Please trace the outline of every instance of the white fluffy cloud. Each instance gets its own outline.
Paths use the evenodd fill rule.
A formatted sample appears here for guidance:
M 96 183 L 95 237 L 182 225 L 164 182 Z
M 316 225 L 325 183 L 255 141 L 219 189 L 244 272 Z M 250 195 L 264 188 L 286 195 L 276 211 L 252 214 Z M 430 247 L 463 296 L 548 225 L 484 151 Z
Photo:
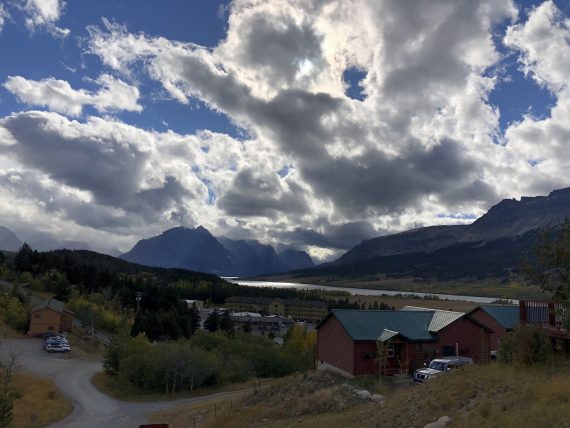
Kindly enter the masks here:
M 70 34 L 70 30 L 65 28 L 61 28 L 56 25 L 60 18 L 65 7 L 65 2 L 62 0 L 23 0 L 22 8 L 27 16 L 26 21 L 26 25 L 29 29 L 33 30 L 38 27 L 44 27 L 54 35 L 64 37 Z
M 142 111 L 142 106 L 138 104 L 139 94 L 139 89 L 107 74 L 103 74 L 94 82 L 101 88 L 95 92 L 79 89 L 73 89 L 67 81 L 49 78 L 38 81 L 28 80 L 20 76 L 10 76 L 3 86 L 17 97 L 23 103 L 34 105 L 45 106 L 54 111 L 76 116 L 81 114 L 84 106 L 90 105 L 100 112 L 123 110 L 132 111 Z
M 547 1 L 532 11 L 527 22 L 509 28 L 505 38 L 505 43 L 520 52 L 519 60 L 524 71 L 539 84 L 549 89 L 556 97 L 557 101 L 546 118 L 538 118 L 528 115 L 520 122 L 512 125 L 506 132 L 509 154 L 512 160 L 512 165 L 521 181 L 517 185 L 520 193 L 528 189 L 533 193 L 544 193 L 554 188 L 569 184 L 567 179 L 570 166 L 570 20 L 564 17 L 551 1 Z

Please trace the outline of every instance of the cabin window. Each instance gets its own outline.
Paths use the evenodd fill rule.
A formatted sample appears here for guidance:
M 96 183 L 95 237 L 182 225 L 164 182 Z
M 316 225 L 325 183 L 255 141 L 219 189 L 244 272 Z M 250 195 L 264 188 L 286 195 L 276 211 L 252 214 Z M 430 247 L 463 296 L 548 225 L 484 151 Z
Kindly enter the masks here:
M 54 329 L 54 327 L 52 326 L 48 326 L 48 330 L 51 331 L 55 330 Z
M 387 357 L 389 357 L 393 358 L 395 356 L 395 352 L 394 345 L 389 345 L 387 349 Z
M 37 313 L 35 314 L 34 315 L 34 319 L 39 319 L 41 318 L 41 314 Z
M 446 345 L 448 346 L 443 346 L 443 356 L 454 356 L 455 354 L 455 346 L 451 345 Z

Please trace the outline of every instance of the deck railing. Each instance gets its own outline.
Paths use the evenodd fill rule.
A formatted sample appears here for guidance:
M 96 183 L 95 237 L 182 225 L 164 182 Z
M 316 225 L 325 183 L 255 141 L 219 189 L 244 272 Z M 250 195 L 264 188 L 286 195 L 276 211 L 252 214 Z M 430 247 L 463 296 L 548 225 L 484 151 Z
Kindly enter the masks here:
M 522 324 L 547 326 L 561 330 L 565 330 L 569 323 L 570 315 L 569 307 L 558 303 L 541 301 L 519 300 L 519 307 L 520 323 Z

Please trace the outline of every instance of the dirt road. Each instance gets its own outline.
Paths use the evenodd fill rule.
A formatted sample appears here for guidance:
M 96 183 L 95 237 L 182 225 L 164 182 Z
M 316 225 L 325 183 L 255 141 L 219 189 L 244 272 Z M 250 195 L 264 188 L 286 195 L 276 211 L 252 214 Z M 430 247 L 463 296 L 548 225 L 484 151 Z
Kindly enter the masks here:
M 62 421 L 54 424 L 49 428 L 100 428 L 104 427 L 115 428 L 128 428 L 136 427 L 140 424 L 149 423 L 145 415 L 151 412 L 188 403 L 197 402 L 234 393 L 228 392 L 202 397 L 165 402 L 137 403 L 124 402 L 116 400 L 98 391 L 90 381 L 91 377 L 102 369 L 102 363 L 70 359 L 62 354 L 46 354 L 42 349 L 42 339 L 4 339 L 0 345 L 0 358 L 4 359 L 12 354 L 17 356 L 18 363 L 22 369 L 44 377 L 52 379 L 61 392 L 65 394 L 73 404 L 74 408 L 72 414 Z

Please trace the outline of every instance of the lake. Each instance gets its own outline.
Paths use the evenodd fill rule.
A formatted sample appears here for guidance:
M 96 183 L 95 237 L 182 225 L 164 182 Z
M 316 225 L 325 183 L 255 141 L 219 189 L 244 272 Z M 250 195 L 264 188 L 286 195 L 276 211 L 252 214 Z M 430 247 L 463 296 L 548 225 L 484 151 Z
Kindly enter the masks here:
M 228 281 L 242 285 L 261 287 L 292 288 L 302 290 L 316 290 L 339 291 L 345 291 L 352 295 L 373 296 L 377 296 L 386 295 L 390 296 L 411 294 L 422 297 L 427 296 L 436 296 L 443 300 L 468 301 L 478 303 L 491 303 L 498 299 L 495 297 L 487 297 L 443 294 L 433 293 L 410 292 L 389 290 L 369 289 L 341 287 L 336 287 L 320 285 L 285 282 L 261 281 L 250 281 L 233 278 L 224 278 Z M 518 300 L 510 299 L 514 304 L 518 304 Z

